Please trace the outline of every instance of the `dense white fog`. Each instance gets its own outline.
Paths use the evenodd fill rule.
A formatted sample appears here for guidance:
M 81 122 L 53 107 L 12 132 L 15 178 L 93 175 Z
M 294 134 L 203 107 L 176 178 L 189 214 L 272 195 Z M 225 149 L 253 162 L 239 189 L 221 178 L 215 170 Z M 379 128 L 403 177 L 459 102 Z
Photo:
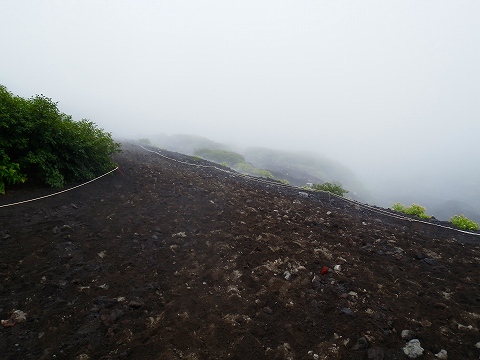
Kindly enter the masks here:
M 463 202 L 480 214 L 480 168 L 479 164 L 480 104 L 480 1 L 429 1 L 209 1 L 31 1 L 4 1 L 0 14 L 1 47 L 0 82 L 13 93 L 25 97 L 42 93 L 58 102 L 61 110 L 77 119 L 88 118 L 117 137 L 147 137 L 153 134 L 187 133 L 205 136 L 213 140 L 247 146 L 262 146 L 278 149 L 314 151 L 341 162 L 352 170 L 380 205 L 388 206 L 397 201 L 409 204 L 416 202 L 432 207 L 450 200 Z

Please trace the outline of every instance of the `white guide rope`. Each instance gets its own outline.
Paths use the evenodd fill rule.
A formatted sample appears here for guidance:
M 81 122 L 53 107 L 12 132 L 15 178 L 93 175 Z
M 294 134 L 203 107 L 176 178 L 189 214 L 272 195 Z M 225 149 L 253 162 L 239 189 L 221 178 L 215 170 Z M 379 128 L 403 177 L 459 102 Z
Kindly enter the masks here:
M 47 195 L 32 199 L 22 201 L 3 205 L 0 205 L 0 208 L 5 207 L 21 204 L 38 200 L 57 195 L 80 187 L 90 183 L 99 179 L 113 172 L 118 169 L 118 165 L 117 167 L 110 171 L 91 180 L 73 187 L 68 189 L 63 190 L 58 192 Z

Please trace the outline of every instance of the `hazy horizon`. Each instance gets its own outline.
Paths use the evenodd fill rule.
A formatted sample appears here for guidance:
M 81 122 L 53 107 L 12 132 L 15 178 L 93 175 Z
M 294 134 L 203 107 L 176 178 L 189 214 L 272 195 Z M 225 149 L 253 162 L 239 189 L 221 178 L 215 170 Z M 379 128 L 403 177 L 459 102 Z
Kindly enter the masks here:
M 28 97 L 41 93 L 59 103 L 59 109 L 76 119 L 87 118 L 116 137 L 143 137 L 150 134 L 193 134 L 241 146 L 262 146 L 276 149 L 313 151 L 338 161 L 350 168 L 369 189 L 383 198 L 388 194 L 406 199 L 440 198 L 467 201 L 480 212 L 480 171 L 478 158 L 480 126 L 480 3 L 476 1 L 408 1 L 396 2 L 364 1 L 247 1 L 237 2 L 215 1 L 87 1 L 78 2 L 52 1 L 18 1 L 3 3 L 0 21 L 2 56 L 0 60 L 0 83 L 17 96 Z

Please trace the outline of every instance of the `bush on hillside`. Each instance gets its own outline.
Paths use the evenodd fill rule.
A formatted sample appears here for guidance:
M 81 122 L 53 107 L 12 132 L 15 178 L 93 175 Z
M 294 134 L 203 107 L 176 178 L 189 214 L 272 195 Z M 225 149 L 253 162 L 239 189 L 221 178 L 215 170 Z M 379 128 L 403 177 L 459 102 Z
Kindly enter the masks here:
M 451 218 L 450 221 L 453 225 L 460 229 L 467 230 L 471 230 L 475 231 L 478 230 L 479 226 L 478 224 L 471 220 L 467 219 L 463 214 L 459 216 L 457 215 L 456 215 Z
M 256 176 L 262 177 L 269 178 L 273 179 L 274 177 L 272 173 L 270 171 L 262 169 L 255 168 L 255 167 L 245 162 L 241 162 L 234 165 L 234 169 L 240 172 Z
M 335 184 L 328 182 L 326 182 L 322 184 L 314 184 L 313 183 L 312 188 L 317 191 L 324 191 L 332 193 L 342 197 L 348 192 L 347 190 L 343 189 L 341 185 Z
M 423 219 L 431 218 L 431 216 L 426 215 L 425 210 L 426 212 L 426 208 L 422 206 L 417 204 L 413 204 L 409 207 L 405 207 L 402 203 L 396 203 L 392 205 L 392 210 L 396 211 L 401 212 L 408 215 L 413 215 Z
M 31 183 L 56 187 L 63 187 L 67 182 L 88 180 L 109 170 L 113 167 L 112 154 L 120 150 L 120 144 L 114 142 L 110 133 L 106 133 L 89 120 L 73 121 L 72 117 L 59 111 L 56 103 L 43 95 L 37 95 L 29 99 L 24 99 L 9 92 L 4 86 L 0 85 L 0 161 L 2 172 L 0 176 L 0 186 L 21 182 L 27 179 Z

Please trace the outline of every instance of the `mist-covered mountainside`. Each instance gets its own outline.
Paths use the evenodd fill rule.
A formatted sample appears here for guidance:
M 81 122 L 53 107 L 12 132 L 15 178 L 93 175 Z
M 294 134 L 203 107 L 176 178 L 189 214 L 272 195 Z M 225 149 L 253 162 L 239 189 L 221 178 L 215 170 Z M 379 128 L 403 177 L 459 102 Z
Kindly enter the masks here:
M 49 189 L 17 189 L 0 198 L 0 330 L 1 360 L 65 359 L 142 360 L 146 359 L 191 360 L 229 359 L 234 360 L 307 359 L 343 360 L 446 359 L 478 359 L 480 355 L 479 332 L 479 280 L 480 232 L 468 234 L 442 227 L 440 222 L 422 223 L 399 217 L 385 209 L 362 206 L 321 192 L 304 191 L 277 183 L 220 171 L 207 161 L 174 152 L 125 143 L 114 159 L 121 170 L 52 197 Z
M 355 174 L 348 168 L 340 163 L 318 154 L 310 152 L 297 152 L 276 150 L 263 147 L 253 147 L 245 149 L 241 149 L 235 146 L 216 142 L 204 137 L 184 134 L 170 135 L 161 134 L 150 137 L 149 140 L 152 145 L 169 150 L 191 155 L 200 155 L 211 161 L 222 162 L 215 158 L 201 155 L 206 151 L 198 151 L 207 149 L 212 150 L 233 150 L 243 157 L 247 163 L 257 169 L 264 169 L 272 174 L 277 180 L 286 180 L 291 184 L 297 186 L 303 186 L 309 183 L 320 183 L 329 182 L 338 183 L 350 192 L 346 196 L 365 201 L 369 200 L 369 195 L 363 184 L 356 180 Z M 229 166 L 233 165 L 226 161 Z
M 310 152 L 298 152 L 275 150 L 259 147 L 255 147 L 244 150 L 244 155 L 254 166 L 259 167 L 266 168 L 274 174 L 279 173 L 283 174 L 289 182 L 294 185 L 301 186 L 307 183 L 319 183 L 330 182 L 339 183 L 350 192 L 348 196 L 355 197 L 359 197 L 365 200 L 369 196 L 363 185 L 357 180 L 353 171 L 339 162 L 327 158 L 321 155 Z
M 164 134 L 157 134 L 159 135 L 154 135 L 148 138 L 152 145 L 169 150 L 189 155 L 194 155 L 195 150 L 201 149 L 203 148 L 212 149 L 231 150 L 231 147 L 222 143 L 216 142 L 204 137 L 195 135 L 181 134 L 168 135 Z

